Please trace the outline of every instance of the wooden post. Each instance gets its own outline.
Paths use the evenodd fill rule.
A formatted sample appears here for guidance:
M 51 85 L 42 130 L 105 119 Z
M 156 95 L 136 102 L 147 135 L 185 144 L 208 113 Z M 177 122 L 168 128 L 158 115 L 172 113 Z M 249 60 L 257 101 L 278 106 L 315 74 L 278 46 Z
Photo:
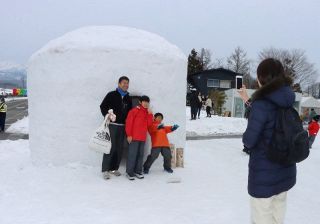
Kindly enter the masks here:
M 183 169 L 184 165 L 184 152 L 183 148 L 177 148 L 176 151 L 176 166 L 178 167 L 182 167 Z
M 174 144 L 170 144 L 170 148 L 172 157 L 171 162 L 171 166 L 172 168 L 176 168 L 176 150 Z

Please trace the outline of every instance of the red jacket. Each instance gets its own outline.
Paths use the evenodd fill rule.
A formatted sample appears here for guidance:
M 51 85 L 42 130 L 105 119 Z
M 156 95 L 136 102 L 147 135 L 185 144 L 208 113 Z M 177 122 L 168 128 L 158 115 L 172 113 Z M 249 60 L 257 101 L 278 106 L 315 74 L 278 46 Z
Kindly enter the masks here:
M 165 127 L 161 129 L 157 129 L 157 128 L 160 123 L 161 122 L 155 121 L 153 121 L 152 125 L 148 128 L 152 143 L 152 148 L 163 147 L 170 147 L 170 145 L 166 134 L 172 132 L 171 128 L 173 127 L 169 126 L 163 126 Z
M 128 114 L 126 121 L 126 125 L 125 128 L 127 136 L 131 136 L 132 140 L 139 141 L 146 141 L 148 126 L 152 125 L 153 116 L 152 114 L 148 114 L 148 110 L 145 108 L 141 106 L 137 106 L 137 107 L 132 109 Z
M 311 136 L 316 136 L 319 130 L 319 123 L 316 121 L 312 121 L 309 125 L 308 128 L 310 137 Z

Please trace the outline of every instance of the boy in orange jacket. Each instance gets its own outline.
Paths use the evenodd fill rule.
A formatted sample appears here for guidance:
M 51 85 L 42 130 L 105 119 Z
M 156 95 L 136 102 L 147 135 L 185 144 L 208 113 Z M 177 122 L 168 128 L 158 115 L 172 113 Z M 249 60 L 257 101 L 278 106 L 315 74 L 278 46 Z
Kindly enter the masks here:
M 143 179 L 144 177 L 142 173 L 143 166 L 144 148 L 147 135 L 148 128 L 152 123 L 153 116 L 152 112 L 149 108 L 149 104 L 150 100 L 148 96 L 140 96 L 139 101 L 140 105 L 132 109 L 128 114 L 126 121 L 125 130 L 127 135 L 127 139 L 129 144 L 127 161 L 126 168 L 127 178 L 130 180 L 134 180 L 136 176 L 139 179 Z
M 152 124 L 148 128 L 149 133 L 151 137 L 152 145 L 151 153 L 150 154 L 147 158 L 146 162 L 144 164 L 144 173 L 147 174 L 149 173 L 149 170 L 154 161 L 158 158 L 159 154 L 161 153 L 164 159 L 164 170 L 168 172 L 169 173 L 173 173 L 173 170 L 171 168 L 171 158 L 172 158 L 171 154 L 170 145 L 167 136 L 167 134 L 171 132 L 176 130 L 179 126 L 175 124 L 176 125 L 170 126 L 164 126 L 162 123 L 163 119 L 163 115 L 160 113 L 156 113 L 154 116 L 154 120 Z
M 309 148 L 312 148 L 312 145 L 316 137 L 320 127 L 318 122 L 319 122 L 320 115 L 319 117 L 319 115 L 315 115 L 317 116 L 314 116 L 312 120 L 309 124 L 308 128 L 309 134 Z

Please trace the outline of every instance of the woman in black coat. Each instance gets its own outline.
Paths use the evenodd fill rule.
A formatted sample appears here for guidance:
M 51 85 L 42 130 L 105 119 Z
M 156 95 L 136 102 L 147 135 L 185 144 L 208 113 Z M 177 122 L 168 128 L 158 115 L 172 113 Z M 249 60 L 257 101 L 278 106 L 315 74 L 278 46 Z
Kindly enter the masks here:
M 244 146 L 250 150 L 248 185 L 248 192 L 251 197 L 251 213 L 252 223 L 258 224 L 261 223 L 283 223 L 286 205 L 286 199 L 287 191 L 291 189 L 296 183 L 296 165 L 281 165 L 270 161 L 266 156 L 267 144 L 269 144 L 274 129 L 276 118 L 276 112 L 279 107 L 292 107 L 295 101 L 295 94 L 291 88 L 292 80 L 285 73 L 282 64 L 277 60 L 270 58 L 261 62 L 257 69 L 257 77 L 260 88 L 254 93 L 250 101 L 247 95 L 245 87 L 239 90 L 239 94 L 250 108 L 250 112 L 248 118 L 248 125 L 243 137 Z

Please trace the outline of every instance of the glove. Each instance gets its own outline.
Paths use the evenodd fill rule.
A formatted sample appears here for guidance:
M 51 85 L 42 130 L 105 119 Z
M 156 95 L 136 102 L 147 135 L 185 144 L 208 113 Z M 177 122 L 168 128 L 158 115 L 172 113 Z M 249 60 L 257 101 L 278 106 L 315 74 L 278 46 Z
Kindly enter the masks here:
M 162 129 L 164 128 L 164 124 L 159 124 L 157 127 L 158 131 L 160 129 Z
M 117 121 L 116 120 L 116 116 L 113 112 L 113 109 L 109 109 L 108 111 L 109 119 L 113 122 Z
M 175 124 L 171 127 L 171 131 L 174 131 L 178 129 L 179 127 L 179 125 Z

